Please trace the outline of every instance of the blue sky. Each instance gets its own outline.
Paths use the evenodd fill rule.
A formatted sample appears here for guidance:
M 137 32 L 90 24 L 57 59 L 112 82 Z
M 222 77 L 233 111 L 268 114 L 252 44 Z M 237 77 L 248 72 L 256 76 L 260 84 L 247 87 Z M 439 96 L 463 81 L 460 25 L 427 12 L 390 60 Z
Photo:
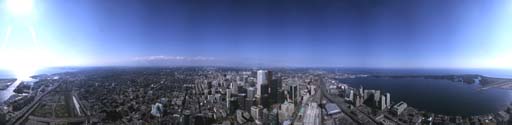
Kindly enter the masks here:
M 10 25 L 18 25 L 19 20 L 24 20 L 21 25 L 31 24 L 36 28 L 38 41 L 49 51 L 62 60 L 75 60 L 72 65 L 100 66 L 105 65 L 140 65 L 139 61 L 146 61 L 145 65 L 151 65 L 159 61 L 183 62 L 201 65 L 207 64 L 226 65 L 314 66 L 373 67 L 408 68 L 512 68 L 512 50 L 507 48 L 512 45 L 512 24 L 512 2 L 505 0 L 323 0 L 316 1 L 302 0 L 185 0 L 181 1 L 163 0 L 35 0 L 35 10 L 32 17 L 21 19 L 4 14 L 4 18 L 0 19 L 0 28 L 4 29 Z M 22 46 L 24 31 L 19 29 L 17 37 L 20 42 L 10 46 Z M 169 63 L 156 63 L 160 65 Z

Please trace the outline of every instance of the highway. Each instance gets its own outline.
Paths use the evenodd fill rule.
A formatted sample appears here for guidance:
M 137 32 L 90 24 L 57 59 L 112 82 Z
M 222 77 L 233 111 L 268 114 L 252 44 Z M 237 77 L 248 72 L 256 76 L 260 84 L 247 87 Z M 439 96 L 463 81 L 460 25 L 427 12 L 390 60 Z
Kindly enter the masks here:
M 13 124 L 18 125 L 19 125 L 29 116 L 32 111 L 36 109 L 40 102 L 41 98 L 45 96 L 49 93 L 54 89 L 58 87 L 61 83 L 57 83 L 57 84 L 53 86 L 47 91 L 41 94 L 37 95 L 36 96 L 33 102 L 31 103 L 21 110 L 17 112 L 16 113 L 12 119 L 7 123 L 11 125 Z
M 83 122 L 87 120 L 88 118 L 84 116 L 80 117 L 61 118 L 48 118 L 32 116 L 29 116 L 28 119 L 40 122 L 56 123 L 60 123 L 77 122 Z

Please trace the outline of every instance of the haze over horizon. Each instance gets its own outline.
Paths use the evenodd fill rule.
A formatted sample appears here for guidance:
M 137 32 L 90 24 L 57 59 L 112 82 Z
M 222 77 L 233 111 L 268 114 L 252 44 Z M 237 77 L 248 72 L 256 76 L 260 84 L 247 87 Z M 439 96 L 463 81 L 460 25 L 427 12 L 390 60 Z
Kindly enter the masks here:
M 34 0 L 33 18 L 20 19 L 2 13 L 0 21 L 0 36 L 4 46 L 22 50 L 30 43 L 25 36 L 30 33 L 19 28 L 28 23 L 32 25 L 37 33 L 37 42 L 58 63 L 54 66 L 141 66 L 184 65 L 297 66 L 373 67 L 385 68 L 512 68 L 512 5 L 512 1 L 502 0 L 477 1 L 445 0 L 346 0 L 342 1 L 270 0 L 251 1 L 247 0 L 220 0 L 216 1 L 200 0 L 93 0 L 79 1 L 57 0 Z M 7 27 L 13 27 L 10 40 L 6 42 L 4 38 Z

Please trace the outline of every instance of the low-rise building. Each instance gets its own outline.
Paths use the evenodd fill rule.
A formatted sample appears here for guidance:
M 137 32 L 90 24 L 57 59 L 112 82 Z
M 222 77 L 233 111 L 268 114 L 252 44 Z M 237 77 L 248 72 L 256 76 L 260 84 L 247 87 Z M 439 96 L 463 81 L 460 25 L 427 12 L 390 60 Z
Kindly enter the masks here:
M 328 103 L 325 105 L 325 109 L 327 113 L 327 115 L 333 115 L 341 112 L 341 110 L 336 104 L 332 103 Z
M 402 101 L 403 102 L 400 102 L 392 107 L 392 111 L 397 115 L 399 115 L 407 108 L 407 104 L 406 103 Z

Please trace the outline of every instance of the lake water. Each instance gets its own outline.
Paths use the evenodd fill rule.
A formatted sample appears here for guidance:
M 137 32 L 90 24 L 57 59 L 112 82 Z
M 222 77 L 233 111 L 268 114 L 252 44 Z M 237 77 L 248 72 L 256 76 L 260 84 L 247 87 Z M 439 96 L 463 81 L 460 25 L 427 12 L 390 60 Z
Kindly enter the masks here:
M 392 102 L 404 101 L 410 106 L 412 106 L 420 110 L 447 115 L 460 115 L 465 116 L 478 115 L 498 112 L 506 108 L 512 101 L 512 91 L 510 90 L 497 89 L 479 90 L 480 84 L 466 84 L 459 82 L 454 82 L 447 80 L 438 80 L 418 78 L 405 78 L 401 79 L 381 78 L 376 78 L 368 77 L 366 78 L 342 79 L 339 80 L 353 87 L 358 88 L 362 85 L 364 89 L 375 89 L 390 93 Z
M 496 89 L 478 90 L 479 84 L 474 84 L 470 85 L 466 84 L 453 82 L 446 80 L 437 80 L 416 78 L 398 79 L 372 78 L 356 78 L 354 79 L 341 79 L 340 81 L 348 84 L 353 87 L 357 88 L 362 85 L 366 89 L 377 89 L 391 94 L 392 102 L 404 101 L 409 105 L 421 110 L 448 115 L 461 115 L 465 116 L 485 114 L 497 112 L 503 109 L 512 102 L 512 91 L 508 90 Z M 479 74 L 487 76 L 508 78 L 512 78 L 512 70 L 448 70 L 438 69 L 434 70 L 414 69 L 328 69 L 343 72 L 372 74 L 387 75 L 435 75 L 458 74 Z M 37 74 L 50 74 L 75 70 L 73 69 L 56 68 L 54 69 L 47 69 L 39 71 Z M 0 90 L 0 102 L 2 102 L 10 96 L 16 84 L 12 84 L 8 90 Z M 14 78 L 14 75 L 8 72 L 0 70 L 0 78 Z
M 14 94 L 13 90 L 19 85 L 20 81 L 16 81 L 16 82 L 4 90 L 0 90 L 0 103 L 2 103 L 6 100 L 12 95 Z M 36 74 L 52 74 L 56 73 L 69 71 L 73 71 L 75 69 L 65 68 L 50 68 L 46 69 L 43 69 L 36 72 Z M 15 78 L 15 75 L 8 71 L 4 70 L 0 70 L 0 78 L 3 79 L 11 79 Z
M 457 75 L 462 74 L 478 74 L 491 77 L 510 78 L 512 78 L 512 69 L 402 69 L 380 68 L 330 68 L 326 70 L 328 70 L 343 73 L 360 73 L 376 75 L 446 75 L 453 74 Z
M 43 69 L 36 71 L 36 74 L 51 74 L 63 72 L 78 70 L 75 68 L 45 68 L 47 69 Z M 4 70 L 0 70 L 0 79 L 4 79 L 9 78 L 7 79 L 16 78 L 15 74 L 11 73 L 10 71 Z

